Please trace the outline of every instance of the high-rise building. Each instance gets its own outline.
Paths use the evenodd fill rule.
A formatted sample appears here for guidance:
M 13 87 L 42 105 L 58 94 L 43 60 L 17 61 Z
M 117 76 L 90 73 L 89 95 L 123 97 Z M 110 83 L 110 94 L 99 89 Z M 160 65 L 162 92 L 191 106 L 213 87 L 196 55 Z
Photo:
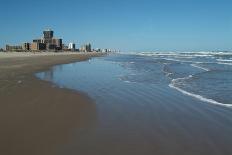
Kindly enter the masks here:
M 53 37 L 54 31 L 53 31 L 50 29 L 43 31 L 44 37 L 44 39 L 52 39 Z
M 52 30 L 48 29 L 48 30 L 43 31 L 44 37 L 43 36 L 43 41 L 42 42 L 46 44 L 47 44 L 47 49 L 50 49 L 51 46 L 49 45 L 53 43 L 52 42 L 54 32 Z

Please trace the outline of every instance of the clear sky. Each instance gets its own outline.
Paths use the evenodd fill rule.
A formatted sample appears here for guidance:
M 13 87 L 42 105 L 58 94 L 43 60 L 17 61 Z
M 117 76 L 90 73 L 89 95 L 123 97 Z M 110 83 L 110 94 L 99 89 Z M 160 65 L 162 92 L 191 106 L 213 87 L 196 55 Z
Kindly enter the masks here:
M 0 47 L 4 47 L 6 43 L 13 44 L 21 43 L 26 41 L 30 41 L 35 38 L 41 38 L 43 29 L 52 28 L 55 32 L 55 36 L 63 38 L 66 43 L 74 41 L 79 46 L 84 43 L 91 42 L 95 48 L 100 47 L 116 49 L 120 49 L 124 51 L 185 51 L 232 50 L 232 0 L 61 0 L 1 0 L 0 15 L 0 25 L 1 29 L 0 34 Z

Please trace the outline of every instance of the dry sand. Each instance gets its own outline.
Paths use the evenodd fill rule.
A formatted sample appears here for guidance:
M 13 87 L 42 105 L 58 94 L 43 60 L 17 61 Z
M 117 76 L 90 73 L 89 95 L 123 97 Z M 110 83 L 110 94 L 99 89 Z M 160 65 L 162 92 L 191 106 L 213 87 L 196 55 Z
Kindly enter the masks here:
M 0 155 L 48 155 L 57 154 L 59 151 L 59 147 L 68 142 L 70 138 L 70 133 L 77 128 L 92 126 L 94 125 L 96 116 L 96 108 L 94 102 L 83 93 L 58 88 L 47 82 L 41 81 L 35 78 L 33 74 L 40 71 L 49 69 L 52 65 L 67 63 L 89 59 L 90 57 L 102 55 L 103 54 L 91 53 L 87 54 L 65 53 L 0 53 L 0 138 Z

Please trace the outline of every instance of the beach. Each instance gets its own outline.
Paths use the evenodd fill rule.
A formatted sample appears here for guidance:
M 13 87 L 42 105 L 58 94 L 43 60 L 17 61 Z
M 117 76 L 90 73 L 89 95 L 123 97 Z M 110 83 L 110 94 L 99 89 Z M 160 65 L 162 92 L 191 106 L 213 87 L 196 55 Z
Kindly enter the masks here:
M 70 133 L 75 129 L 94 125 L 96 116 L 96 111 L 94 101 L 89 98 L 86 94 L 76 91 L 61 89 L 48 82 L 37 79 L 34 75 L 34 73 L 45 70 L 47 70 L 54 65 L 60 64 L 64 64 L 79 61 L 83 61 L 96 56 L 101 56 L 101 53 L 93 53 L 83 54 L 73 53 L 0 53 L 0 126 L 0 154 L 9 155 L 19 154 L 20 155 L 42 155 L 40 154 L 46 155 L 57 154 L 59 147 L 69 141 Z
M 0 60 L 0 88 L 1 92 L 0 117 L 1 126 L 0 131 L 0 154 L 11 155 L 16 154 L 29 155 L 53 155 L 129 155 L 219 155 L 232 154 L 231 146 L 232 142 L 232 117 L 231 88 L 232 66 L 231 62 L 232 54 L 227 52 L 221 53 L 210 52 L 196 53 L 140 53 L 130 54 L 111 54 L 105 57 L 95 53 L 88 54 L 64 53 L 20 53 L 7 53 Z

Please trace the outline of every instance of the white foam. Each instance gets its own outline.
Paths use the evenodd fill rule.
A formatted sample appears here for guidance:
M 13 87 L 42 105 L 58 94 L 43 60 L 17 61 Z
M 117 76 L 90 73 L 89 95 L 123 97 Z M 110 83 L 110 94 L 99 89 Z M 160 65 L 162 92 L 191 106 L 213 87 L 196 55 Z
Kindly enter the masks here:
M 230 65 L 231 67 L 232 63 L 226 63 L 220 62 L 222 63 L 218 63 L 216 64 L 226 65 Z
M 173 84 L 179 82 L 181 80 L 185 80 L 189 79 L 193 77 L 193 75 L 188 75 L 190 76 L 186 77 L 174 79 L 172 81 Z
M 166 76 L 169 77 L 171 75 L 173 75 L 173 73 L 167 73 L 166 71 Z
M 209 69 L 199 66 L 195 64 L 191 64 L 191 66 L 201 69 L 205 71 L 211 71 Z
M 232 59 L 216 59 L 217 61 L 224 62 L 232 62 Z
M 184 94 L 195 98 L 201 101 L 209 103 L 218 105 L 226 107 L 232 107 L 232 105 L 226 104 L 221 103 L 216 101 L 215 100 L 206 98 L 200 95 L 188 92 L 180 88 L 174 86 L 173 81 L 176 79 L 174 79 L 170 85 L 169 83 L 169 87 L 175 89 L 180 92 Z
M 232 52 L 209 52 L 201 51 L 199 52 L 146 52 L 136 53 L 136 55 L 149 56 L 179 56 L 183 58 L 194 57 L 215 57 L 213 56 L 218 55 L 223 56 L 232 55 Z
M 165 76 L 169 78 L 170 75 L 174 75 L 172 74 L 174 73 L 168 72 L 163 69 L 162 71 L 165 75 Z
M 162 58 L 162 59 L 170 61 L 174 61 L 184 63 L 196 63 L 200 64 L 205 63 L 212 63 L 210 62 L 202 62 L 192 61 L 182 60 L 170 58 Z
M 128 83 L 136 83 L 138 82 L 126 81 L 128 80 L 123 80 L 123 82 Z

